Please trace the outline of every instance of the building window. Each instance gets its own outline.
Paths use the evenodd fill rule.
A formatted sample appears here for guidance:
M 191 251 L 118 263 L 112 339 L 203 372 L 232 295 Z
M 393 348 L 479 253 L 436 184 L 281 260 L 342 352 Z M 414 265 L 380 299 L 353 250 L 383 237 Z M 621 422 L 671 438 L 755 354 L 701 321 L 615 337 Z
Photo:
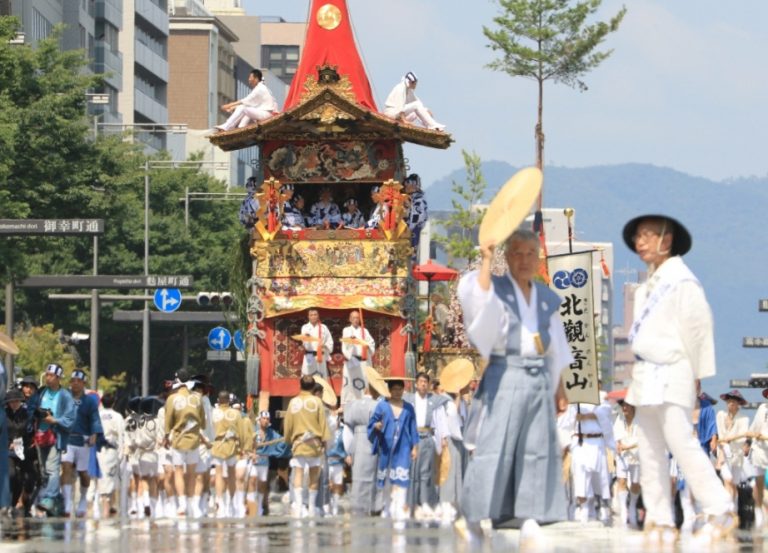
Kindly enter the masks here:
M 32 40 L 37 41 L 42 40 L 48 37 L 53 32 L 53 24 L 45 18 L 37 9 L 33 8 L 32 11 Z
M 266 45 L 262 47 L 262 63 L 264 67 L 276 75 L 286 84 L 290 84 L 298 68 L 299 56 L 299 46 L 277 45 Z

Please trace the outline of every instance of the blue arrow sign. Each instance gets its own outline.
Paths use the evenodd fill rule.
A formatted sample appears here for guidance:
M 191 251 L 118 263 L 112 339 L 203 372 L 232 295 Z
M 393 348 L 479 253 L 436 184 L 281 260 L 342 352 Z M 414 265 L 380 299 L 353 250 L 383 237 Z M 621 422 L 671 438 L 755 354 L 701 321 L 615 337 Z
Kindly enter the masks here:
M 233 335 L 233 339 L 235 347 L 238 351 L 245 352 L 245 344 L 243 334 L 241 330 L 237 330 Z
M 168 313 L 176 311 L 180 307 L 182 299 L 181 291 L 177 288 L 162 288 L 156 290 L 154 296 L 154 304 L 159 311 Z
M 229 331 L 223 327 L 215 327 L 208 333 L 208 344 L 211 349 L 220 351 L 229 348 L 232 341 L 232 337 Z

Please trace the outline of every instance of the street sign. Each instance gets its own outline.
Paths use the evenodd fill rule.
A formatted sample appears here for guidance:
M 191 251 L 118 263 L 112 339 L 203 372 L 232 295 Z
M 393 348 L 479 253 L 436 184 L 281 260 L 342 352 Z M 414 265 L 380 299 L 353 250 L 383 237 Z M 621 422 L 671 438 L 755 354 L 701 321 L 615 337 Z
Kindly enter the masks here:
M 220 351 L 228 349 L 232 341 L 232 337 L 230 333 L 226 328 L 220 326 L 212 329 L 208 335 L 208 344 L 211 349 Z
M 157 308 L 159 310 L 163 312 L 174 312 L 180 307 L 182 299 L 181 291 L 177 288 L 161 288 L 156 290 L 154 296 L 154 304 Z
M 743 337 L 743 347 L 748 348 L 768 348 L 768 337 Z
M 97 288 L 120 289 L 164 288 L 187 288 L 192 286 L 194 282 L 192 275 L 103 275 L 93 276 L 42 275 L 26 277 L 18 286 L 24 288 L 81 288 L 92 289 Z
M 236 330 L 233 336 L 233 340 L 235 347 L 239 352 L 243 352 L 245 349 L 245 345 L 244 341 L 243 332 L 239 330 Z
M 19 235 L 95 235 L 104 233 L 104 219 L 0 219 L 0 234 Z
M 760 299 L 759 302 L 759 311 L 764 312 L 768 311 L 768 299 Z
M 226 350 L 222 351 L 218 350 L 208 350 L 206 358 L 209 361 L 231 361 L 231 352 Z

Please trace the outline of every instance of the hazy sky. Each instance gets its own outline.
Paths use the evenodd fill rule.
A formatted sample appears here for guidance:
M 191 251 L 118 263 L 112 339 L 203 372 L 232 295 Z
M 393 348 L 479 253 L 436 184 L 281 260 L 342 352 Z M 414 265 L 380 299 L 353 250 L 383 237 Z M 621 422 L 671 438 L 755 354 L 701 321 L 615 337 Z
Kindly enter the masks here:
M 714 179 L 768 174 L 768 107 L 767 34 L 768 4 L 765 0 L 741 0 L 735 4 L 718 0 L 635 0 L 629 1 L 605 0 L 601 11 L 605 19 L 626 4 L 629 10 L 619 31 L 610 35 L 604 47 L 614 49 L 613 55 L 585 78 L 590 90 L 581 93 L 559 84 L 545 84 L 544 130 L 547 136 L 545 162 L 570 167 L 643 161 Z M 348 0 L 353 25 L 379 108 L 391 87 L 410 69 L 420 77 L 418 94 L 457 141 L 447 152 L 412 145 L 405 148 L 411 166 L 428 184 L 462 166 L 461 149 L 475 150 L 483 160 L 504 160 L 516 165 L 532 164 L 535 159 L 533 132 L 535 121 L 536 95 L 535 82 L 485 69 L 493 55 L 482 32 L 499 10 L 492 0 Z M 244 0 L 244 5 L 250 15 L 279 15 L 289 21 L 305 21 L 310 0 Z

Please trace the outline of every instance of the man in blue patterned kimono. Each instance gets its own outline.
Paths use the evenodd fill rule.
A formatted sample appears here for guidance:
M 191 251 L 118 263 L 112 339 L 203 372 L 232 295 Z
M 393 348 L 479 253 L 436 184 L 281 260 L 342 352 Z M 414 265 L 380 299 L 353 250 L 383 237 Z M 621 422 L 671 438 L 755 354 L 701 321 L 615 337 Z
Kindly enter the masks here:
M 242 203 L 239 212 L 239 219 L 242 225 L 247 229 L 252 229 L 258 219 L 257 213 L 259 209 L 259 203 L 255 196 L 256 190 L 258 183 L 256 177 L 250 177 L 246 182 L 245 186 L 247 194 Z
M 560 297 L 545 286 L 535 281 L 539 263 L 538 237 L 530 231 L 518 229 L 507 239 L 505 256 L 509 271 L 501 276 L 491 276 L 491 266 L 495 244 L 481 245 L 482 260 L 480 269 L 462 276 L 458 289 L 467 333 L 472 343 L 489 362 L 472 402 L 465 432 L 465 443 L 474 453 L 466 472 L 460 507 L 467 527 L 474 536 L 478 533 L 480 520 L 489 519 L 497 526 L 508 523 L 522 526 L 521 536 L 540 537 L 539 523 L 565 520 L 567 515 L 564 489 L 562 482 L 560 449 L 555 422 L 555 395 L 563 393 L 560 383 L 561 371 L 573 361 L 559 314 Z
M 343 204 L 346 210 L 342 215 L 343 226 L 347 228 L 358 229 L 365 227 L 366 222 L 362 213 L 359 209 L 357 200 L 353 198 L 349 198 Z
M 341 213 L 337 204 L 333 200 L 330 187 L 324 187 L 320 192 L 320 199 L 311 206 L 310 213 L 311 225 L 318 228 L 327 229 L 336 228 L 341 225 L 342 221 L 341 217 Z
M 282 223 L 284 227 L 294 230 L 301 229 L 307 227 L 307 219 L 303 212 L 304 204 L 305 201 L 302 195 L 293 192 L 292 198 L 284 203 L 283 210 Z
M 404 388 L 404 380 L 392 379 L 388 381 L 391 398 L 377 403 L 368 425 L 368 439 L 373 445 L 373 452 L 379 455 L 377 478 L 377 485 L 381 490 L 388 481 L 391 487 L 391 492 L 388 511 L 394 520 L 403 520 L 409 517 L 409 510 L 406 499 L 410 478 L 410 465 L 417 458 L 419 441 L 415 412 L 412 405 L 402 400 Z
M 422 192 L 421 181 L 419 175 L 414 173 L 408 176 L 404 181 L 405 193 L 410 195 L 410 202 L 406 218 L 406 222 L 411 232 L 411 243 L 412 247 L 417 248 L 419 243 L 421 232 L 428 219 L 428 206 L 423 190 Z

